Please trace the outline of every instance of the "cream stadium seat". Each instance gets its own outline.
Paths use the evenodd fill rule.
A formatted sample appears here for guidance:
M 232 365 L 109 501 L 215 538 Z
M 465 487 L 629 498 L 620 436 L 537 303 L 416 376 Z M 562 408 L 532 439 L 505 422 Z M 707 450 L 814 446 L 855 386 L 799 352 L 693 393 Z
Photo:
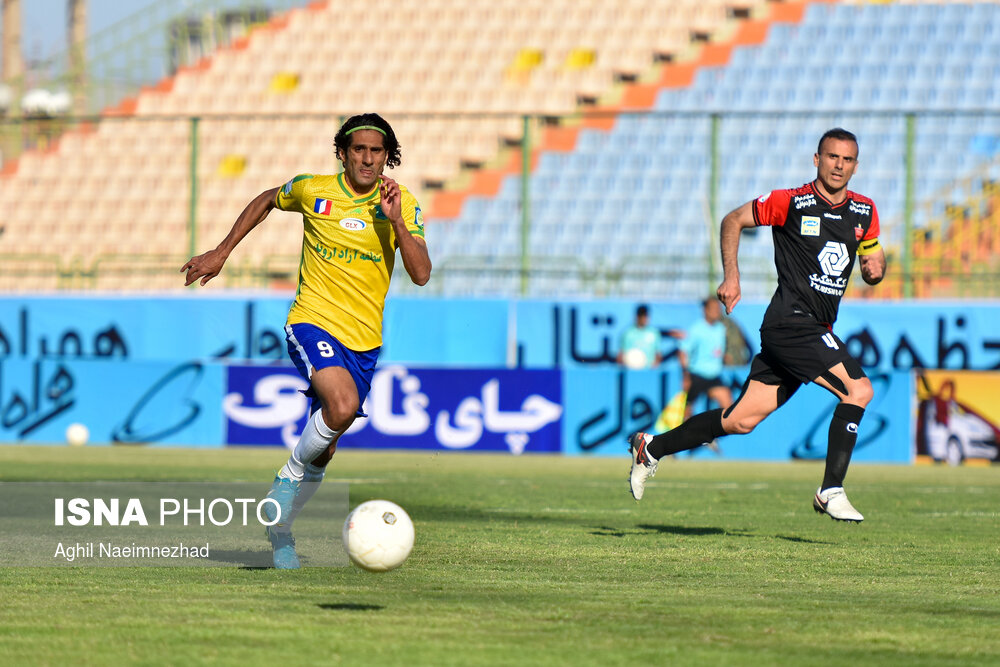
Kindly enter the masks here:
M 83 229 L 84 237 L 54 242 L 63 252 L 95 253 L 162 245 L 178 234 L 177 221 L 186 221 L 192 137 L 189 115 L 203 116 L 198 128 L 198 235 L 201 245 L 222 238 L 245 203 L 265 188 L 278 186 L 296 173 L 334 171 L 339 167 L 332 153 L 332 136 L 345 115 L 372 110 L 392 118 L 404 148 L 404 167 L 396 172 L 428 206 L 432 199 L 424 184 L 448 182 L 460 174 L 461 165 L 484 165 L 497 158 L 502 146 L 521 137 L 523 114 L 565 115 L 577 111 L 579 97 L 596 100 L 613 87 L 615 74 L 643 74 L 662 54 L 679 52 L 689 44 L 691 30 L 712 31 L 724 25 L 729 0 L 496 0 L 480 3 L 459 3 L 455 0 L 371 0 L 363 4 L 319 2 L 293 10 L 195 66 L 182 69 L 168 82 L 138 94 L 133 117 L 104 118 L 92 131 L 69 133 L 58 148 L 48 153 L 27 152 L 20 160 L 17 173 L 0 183 L 3 191 L 26 190 L 30 207 L 38 207 L 56 195 L 73 214 L 70 227 Z M 246 256 L 260 259 L 269 252 L 296 253 L 294 234 L 266 231 Z M 377 16 L 379 34 L 393 45 L 373 57 L 370 33 L 337 28 L 341 25 L 371 22 Z M 170 219 L 145 222 L 147 208 L 151 206 Z M 569 66 L 570 54 L 582 48 L 594 52 Z M 100 227 L 114 222 L 115 239 L 102 238 Z M 541 54 L 537 62 L 518 58 L 529 47 Z M 115 194 L 130 204 L 110 209 Z M 28 219 L 20 206 L 10 220 Z M 179 120 L 159 120 L 159 116 L 179 115 Z

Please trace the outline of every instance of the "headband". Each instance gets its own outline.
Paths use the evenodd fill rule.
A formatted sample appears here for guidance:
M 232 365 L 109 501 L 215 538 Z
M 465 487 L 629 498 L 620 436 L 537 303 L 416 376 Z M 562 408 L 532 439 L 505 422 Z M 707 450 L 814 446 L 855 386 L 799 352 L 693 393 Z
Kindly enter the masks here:
M 382 129 L 378 127 L 370 125 L 361 125 L 346 131 L 344 137 L 348 136 L 354 132 L 360 130 L 373 130 L 378 132 L 384 136 L 386 136 L 386 132 Z

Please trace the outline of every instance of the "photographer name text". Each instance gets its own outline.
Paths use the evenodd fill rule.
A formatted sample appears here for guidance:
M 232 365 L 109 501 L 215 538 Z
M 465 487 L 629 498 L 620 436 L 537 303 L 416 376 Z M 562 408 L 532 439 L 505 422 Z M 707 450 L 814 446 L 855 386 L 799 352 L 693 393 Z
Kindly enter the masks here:
M 92 542 L 65 545 L 61 542 L 56 546 L 53 558 L 62 558 L 67 562 L 73 562 L 77 559 L 110 558 L 208 558 L 210 553 L 209 543 L 200 546 L 186 545 L 182 543 L 174 545 L 165 545 L 143 546 L 133 543 L 129 545 L 119 545 L 109 542 L 100 542 L 96 544 Z

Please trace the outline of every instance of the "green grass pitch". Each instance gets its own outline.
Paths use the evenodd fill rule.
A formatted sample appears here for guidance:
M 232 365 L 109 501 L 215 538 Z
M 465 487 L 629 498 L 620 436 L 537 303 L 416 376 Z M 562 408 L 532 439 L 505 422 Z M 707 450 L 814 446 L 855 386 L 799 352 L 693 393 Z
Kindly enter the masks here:
M 351 505 L 380 496 L 400 503 L 415 519 L 417 542 L 410 559 L 396 571 L 376 575 L 351 567 L 283 571 L 228 568 L 0 568 L 0 665 L 122 664 L 565 665 L 999 665 L 1000 656 L 1000 469 L 855 465 L 846 488 L 866 520 L 861 526 L 836 523 L 813 512 L 810 499 L 822 474 L 821 464 L 763 464 L 716 461 L 664 461 L 641 503 L 632 501 L 626 485 L 627 459 L 600 459 L 342 451 L 334 459 L 331 476 L 350 481 Z M 0 480 L 172 480 L 257 481 L 265 487 L 286 456 L 281 450 L 193 450 L 0 446 Z

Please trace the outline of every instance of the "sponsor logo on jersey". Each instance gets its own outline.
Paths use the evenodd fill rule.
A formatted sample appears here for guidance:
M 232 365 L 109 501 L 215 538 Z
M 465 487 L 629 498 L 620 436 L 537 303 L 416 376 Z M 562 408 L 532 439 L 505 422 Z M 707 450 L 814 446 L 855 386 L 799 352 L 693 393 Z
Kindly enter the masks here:
M 340 226 L 345 229 L 352 231 L 358 231 L 362 230 L 366 227 L 366 223 L 364 221 L 357 218 L 344 218 L 339 221 Z
M 855 236 L 856 241 L 860 241 L 862 237 L 864 234 L 864 229 L 859 225 L 854 228 Z
M 323 215 L 330 215 L 332 208 L 332 201 L 327 199 L 316 198 L 313 211 L 318 214 Z
M 799 210 L 803 208 L 816 205 L 816 200 L 814 194 L 797 195 L 792 199 L 796 210 Z
M 824 275 L 820 275 L 815 273 L 809 276 L 810 287 L 820 293 L 838 296 L 843 296 L 848 282 L 848 278 L 840 276 L 851 262 L 851 257 L 846 245 L 840 242 L 828 241 L 817 256 Z
M 840 220 L 842 219 L 842 216 L 834 214 L 827 212 L 823 213 L 823 217 L 831 219 Z
M 846 245 L 842 242 L 828 241 L 817 256 L 823 271 L 827 276 L 840 276 L 851 260 L 849 252 Z
M 855 213 L 861 215 L 870 215 L 871 211 L 871 206 L 868 204 L 857 202 L 852 199 L 849 203 L 849 208 L 850 212 Z
M 810 275 L 809 280 L 811 288 L 820 293 L 838 296 L 842 296 L 846 289 L 847 283 L 847 279 L 842 277 L 833 277 L 826 275 L 821 276 L 815 273 Z
M 820 236 L 820 218 L 815 216 L 803 216 L 801 220 L 800 233 L 803 236 Z

